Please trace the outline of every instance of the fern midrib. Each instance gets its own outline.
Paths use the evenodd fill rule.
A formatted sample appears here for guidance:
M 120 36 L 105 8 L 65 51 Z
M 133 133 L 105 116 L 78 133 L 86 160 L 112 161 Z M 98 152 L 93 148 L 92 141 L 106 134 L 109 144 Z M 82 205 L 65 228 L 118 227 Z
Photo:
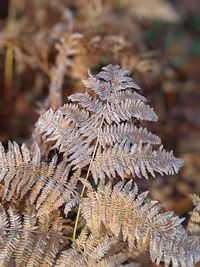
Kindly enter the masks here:
M 76 234 L 79 220 L 80 216 L 81 206 L 82 201 L 86 186 L 84 183 L 80 196 L 80 200 L 76 218 L 75 223 L 73 234 L 73 240 L 77 239 L 76 238 Z M 87 181 L 89 177 L 92 165 L 93 160 L 94 161 L 96 153 L 98 148 L 100 135 L 98 134 L 96 141 L 96 142 L 93 153 L 91 159 L 86 176 L 85 181 Z M 103 125 L 104 121 L 104 116 L 103 114 L 99 127 L 98 131 L 99 133 Z

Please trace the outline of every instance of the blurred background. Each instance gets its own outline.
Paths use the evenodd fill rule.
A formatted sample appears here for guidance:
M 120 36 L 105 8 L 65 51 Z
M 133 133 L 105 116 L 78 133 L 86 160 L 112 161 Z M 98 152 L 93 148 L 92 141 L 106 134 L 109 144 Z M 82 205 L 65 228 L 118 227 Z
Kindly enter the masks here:
M 6 143 L 8 139 L 21 143 L 29 139 L 33 131 L 35 123 L 42 112 L 50 107 L 54 109 L 66 101 L 69 94 L 84 90 L 81 80 L 87 76 L 87 69 L 91 69 L 95 73 L 104 65 L 111 63 L 120 65 L 129 69 L 133 77 L 142 88 L 142 92 L 159 116 L 159 122 L 146 125 L 150 130 L 160 136 L 164 146 L 168 150 L 173 149 L 176 156 L 185 160 L 185 166 L 177 176 L 152 179 L 146 182 L 140 181 L 141 187 L 150 189 L 152 197 L 161 201 L 167 209 L 173 209 L 178 214 L 184 216 L 191 208 L 191 202 L 188 196 L 192 193 L 200 193 L 200 44 L 200 1 L 194 0 L 112 0 L 108 1 L 95 0 L 0 0 L 0 141 Z

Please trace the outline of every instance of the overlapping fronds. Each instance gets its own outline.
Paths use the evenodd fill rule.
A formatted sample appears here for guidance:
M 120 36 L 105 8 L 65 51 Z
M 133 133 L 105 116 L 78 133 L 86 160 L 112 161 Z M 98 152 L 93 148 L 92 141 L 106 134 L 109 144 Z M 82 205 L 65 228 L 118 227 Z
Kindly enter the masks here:
M 63 252 L 57 262 L 56 267 L 67 267 L 72 265 L 76 267 L 80 266 L 87 267 L 95 267 L 100 266 L 104 267 L 125 266 L 127 265 L 122 264 L 128 261 L 134 257 L 132 252 L 128 250 L 127 243 L 119 240 L 113 235 L 111 233 L 109 234 L 104 231 L 100 229 L 95 233 L 89 233 L 89 228 L 88 230 L 86 226 L 82 231 L 78 239 L 74 243 L 71 249 L 69 249 Z M 131 266 L 137 266 L 134 262 Z
M 142 252 L 149 251 L 150 255 L 152 261 L 158 264 L 163 261 L 167 267 L 171 263 L 175 266 L 194 266 L 194 264 L 200 260 L 200 241 L 198 236 L 188 236 L 181 224 L 183 220 L 174 215 L 173 212 L 161 212 L 161 205 L 156 202 L 158 201 L 145 201 L 148 192 L 138 194 L 138 189 L 136 184 L 132 190 L 132 183 L 131 181 L 127 183 L 121 182 L 112 187 L 110 183 L 106 184 L 100 182 L 96 192 L 88 183 L 88 189 L 87 198 L 84 198 L 81 206 L 83 215 L 86 220 L 88 226 L 93 233 L 98 232 L 103 222 L 106 228 L 114 234 L 114 236 L 128 242 L 129 248 L 131 249 L 135 247 Z
M 51 216 L 43 216 L 37 219 L 34 207 L 27 207 L 23 215 L 20 214 L 12 204 L 7 208 L 0 204 L 0 266 L 12 266 L 13 262 L 17 267 L 24 266 L 31 266 L 36 267 L 41 266 L 45 267 L 52 266 L 56 255 L 61 248 L 65 240 L 66 244 L 66 240 L 63 234 L 63 226 L 64 220 L 61 216 L 59 211 L 52 213 Z
M 13 143 L 9 142 L 7 152 L 0 143 L 0 181 L 2 186 L 1 195 L 2 200 L 10 201 L 12 197 L 22 200 L 28 193 L 31 204 L 35 203 L 38 214 L 49 213 L 59 207 L 64 203 L 78 197 L 75 191 L 76 185 L 80 175 L 80 170 L 77 170 L 72 177 L 69 177 L 69 173 L 70 169 L 66 162 L 62 161 L 58 165 L 57 160 L 57 155 L 53 157 L 49 164 L 42 161 L 39 147 L 36 145 L 33 152 L 31 153 L 24 143 L 21 147 L 16 143 L 14 141 Z
M 189 233 L 189 234 L 194 235 L 199 235 L 200 237 L 200 197 L 198 195 L 194 194 L 193 196 L 192 194 L 192 200 L 195 207 L 194 208 L 191 215 L 190 219 L 188 223 L 187 229 Z
M 157 116 L 151 107 L 146 104 L 146 99 L 135 91 L 141 89 L 129 75 L 129 71 L 118 66 L 108 65 L 101 70 L 96 76 L 89 72 L 89 78 L 83 81 L 86 87 L 93 91 L 94 97 L 88 93 L 81 93 L 72 95 L 68 98 L 72 103 L 67 104 L 55 111 L 49 110 L 40 117 L 36 125 L 36 130 L 38 134 L 42 135 L 43 139 L 64 154 L 68 162 L 75 168 L 82 168 L 90 164 L 95 146 L 97 143 L 98 151 L 95 159 L 92 163 L 92 167 L 94 178 L 104 177 L 106 173 L 108 177 L 115 176 L 116 172 L 123 178 L 125 173 L 131 173 L 138 176 L 144 175 L 147 179 L 147 171 L 154 176 L 154 170 L 160 173 L 171 174 L 177 171 L 182 165 L 182 161 L 175 159 L 171 152 L 169 153 L 161 149 L 157 151 L 152 149 L 152 145 L 160 144 L 160 138 L 149 132 L 145 128 L 136 126 L 133 122 L 140 120 L 157 121 Z

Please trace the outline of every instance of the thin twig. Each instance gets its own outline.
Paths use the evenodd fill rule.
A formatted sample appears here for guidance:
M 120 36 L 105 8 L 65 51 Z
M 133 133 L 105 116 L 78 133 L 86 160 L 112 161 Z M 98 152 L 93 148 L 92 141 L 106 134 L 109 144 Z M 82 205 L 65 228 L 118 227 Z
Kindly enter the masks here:
M 12 41 L 8 43 L 6 52 L 5 61 L 4 79 L 5 95 L 4 93 L 5 101 L 8 102 L 10 101 L 12 96 L 13 78 L 13 59 L 14 55 L 13 50 L 13 43 Z M 10 0 L 9 3 L 9 10 L 7 26 L 7 31 L 11 34 L 13 33 L 14 29 L 14 23 L 15 13 L 14 0 Z
M 77 213 L 74 229 L 73 234 L 73 240 L 77 239 L 76 238 L 76 233 L 78 225 L 80 214 L 81 208 L 81 204 L 83 197 L 86 186 L 84 183 L 80 196 L 80 201 Z M 85 180 L 86 181 L 88 180 L 91 168 L 91 165 L 94 160 L 98 146 L 99 142 L 99 135 L 98 135 L 94 149 L 90 163 L 88 169 Z M 99 130 L 100 130 L 103 124 L 104 120 L 104 116 L 103 115 L 100 125 Z

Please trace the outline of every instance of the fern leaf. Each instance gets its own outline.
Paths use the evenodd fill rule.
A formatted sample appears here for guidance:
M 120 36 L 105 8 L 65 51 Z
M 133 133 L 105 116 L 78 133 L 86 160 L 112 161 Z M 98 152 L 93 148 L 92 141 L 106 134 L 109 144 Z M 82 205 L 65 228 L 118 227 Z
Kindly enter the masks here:
M 116 177 L 116 172 L 122 179 L 126 174 L 140 177 L 143 176 L 148 179 L 147 171 L 155 178 L 155 171 L 163 175 L 163 173 L 168 174 L 172 174 L 177 173 L 179 168 L 183 165 L 183 161 L 175 158 L 171 152 L 166 152 L 161 146 L 159 150 L 152 150 L 152 147 L 148 145 L 142 147 L 142 144 L 130 146 L 129 144 L 123 142 L 120 144 L 112 147 L 101 153 L 98 153 L 96 159 L 92 162 L 91 167 L 93 178 L 97 181 L 98 177 L 103 178 L 107 175 L 107 176 Z
M 92 172 L 95 179 L 99 177 L 104 178 L 105 174 L 109 177 L 115 177 L 117 172 L 123 178 L 125 173 L 134 175 L 147 177 L 147 172 L 154 176 L 154 171 L 164 174 L 172 174 L 177 171 L 182 165 L 182 161 L 175 158 L 172 154 L 161 149 L 157 151 L 150 146 L 160 143 L 160 139 L 142 127 L 138 128 L 134 125 L 134 120 L 140 120 L 157 121 L 157 116 L 151 107 L 146 104 L 146 99 L 134 91 L 140 89 L 129 75 L 128 70 L 122 69 L 118 66 L 109 65 L 102 68 L 101 72 L 95 76 L 89 72 L 89 78 L 83 81 L 86 86 L 96 93 L 94 97 L 87 93 L 81 93 L 72 95 L 68 98 L 72 103 L 68 104 L 54 112 L 50 110 L 41 116 L 36 124 L 37 132 L 42 135 L 44 141 L 49 143 L 52 148 L 57 148 L 61 154 L 62 152 L 65 158 L 74 169 L 81 169 L 89 165 L 91 161 L 95 145 L 96 143 L 99 151 L 95 156 L 95 160 L 92 164 Z
M 90 115 L 89 112 L 83 109 L 79 109 L 79 106 L 75 104 L 73 104 L 69 103 L 71 104 L 66 104 L 62 107 L 60 109 L 62 114 L 64 115 L 65 119 L 67 119 L 79 125 L 80 127 L 83 124 L 85 124 L 86 120 L 87 122 Z
M 87 225 L 94 233 L 98 232 L 102 224 L 117 238 L 121 237 L 124 242 L 127 240 L 130 250 L 136 247 L 142 253 L 149 250 L 152 261 L 158 264 L 163 261 L 167 267 L 171 263 L 175 266 L 193 266 L 196 262 L 200 261 L 200 241 L 198 237 L 189 237 L 181 224 L 183 220 L 173 215 L 173 212 L 160 212 L 161 207 L 156 201 L 145 202 L 145 199 L 148 193 L 137 194 L 137 187 L 129 191 L 131 183 L 120 182 L 113 187 L 109 184 L 100 183 L 96 191 L 89 186 L 87 197 L 83 199 L 82 206 L 82 213 L 87 223 Z
M 23 266 L 28 262 L 29 258 L 29 252 L 30 250 L 31 252 L 34 241 L 34 230 L 38 229 L 37 228 L 36 223 L 36 217 L 33 208 L 30 207 L 30 209 L 26 209 L 26 211 L 23 217 L 23 230 L 20 234 L 20 245 L 16 247 L 16 258 L 17 266 Z
M 74 102 L 78 102 L 79 104 L 82 108 L 86 108 L 86 110 L 91 111 L 97 113 L 99 113 L 101 110 L 103 105 L 102 104 L 98 99 L 94 99 L 86 92 L 87 93 L 82 93 L 74 94 L 68 97 L 68 99 Z
M 54 156 L 49 164 L 41 161 L 41 154 L 37 145 L 32 154 L 24 144 L 20 147 L 18 144 L 9 142 L 8 149 L 6 152 L 1 144 L 0 158 L 2 190 L 1 192 L 3 200 L 9 201 L 14 196 L 22 201 L 29 192 L 29 197 L 31 204 L 36 204 L 36 208 L 39 216 L 45 213 L 49 213 L 61 206 L 66 202 L 71 201 L 71 206 L 73 202 L 72 199 L 75 198 L 77 203 L 78 193 L 75 191 L 76 185 L 80 175 L 80 170 L 77 170 L 72 177 L 69 177 L 69 173 L 70 169 L 65 160 L 57 164 L 57 156 Z
M 115 125 L 106 125 L 99 134 L 99 141 L 101 145 L 105 148 L 106 148 L 106 144 L 112 146 L 116 143 L 120 143 L 125 140 L 126 140 L 127 143 L 138 143 L 140 142 L 152 144 L 160 144 L 160 138 L 147 131 L 147 129 L 141 127 L 139 128 L 129 123 L 121 123 L 123 124 Z
M 97 78 L 101 79 L 107 82 L 110 82 L 111 86 L 111 91 L 115 91 L 114 92 L 130 88 L 140 90 L 140 88 L 134 81 L 131 77 L 129 77 L 130 74 L 128 70 L 120 67 L 119 65 L 112 65 L 110 64 L 106 66 L 102 68 L 102 69 L 97 76 Z
M 56 267 L 64 267 L 71 266 L 72 262 L 74 267 L 83 266 L 87 266 L 91 267 L 96 266 L 102 266 L 108 267 L 121 266 L 121 264 L 129 260 L 129 256 L 132 254 L 127 250 L 127 245 L 118 240 L 114 236 L 110 236 L 106 233 L 101 230 L 94 234 L 90 234 L 86 226 L 82 231 L 78 239 L 74 243 L 72 248 L 62 252 L 57 262 Z
M 140 90 L 140 87 L 136 84 L 132 78 L 128 76 L 130 72 L 126 69 L 122 69 L 117 65 L 114 66 L 110 64 L 107 66 L 102 68 L 102 70 L 95 78 L 91 73 L 91 72 L 88 73 L 90 77 L 89 78 L 88 80 L 83 80 L 84 85 L 88 88 L 92 89 L 102 100 L 105 100 L 111 93 L 115 93 L 122 90 L 129 89 L 133 89 Z
M 1 212 L 1 216 L 2 216 L 1 220 L 4 224 L 1 223 L 0 227 L 1 237 L 3 233 L 3 242 L 0 243 L 0 264 L 2 265 L 10 261 L 11 255 L 15 252 L 15 248 L 18 242 L 20 237 L 19 232 L 22 226 L 19 215 L 17 213 L 14 207 L 10 206 L 8 210 L 8 216 L 2 205 L 0 205 Z M 8 227 L 10 227 L 10 231 L 5 235 L 6 229 L 7 231 Z M 4 227 L 7 226 L 6 228 Z
M 102 117 L 103 115 L 105 119 L 108 124 L 110 124 L 114 122 L 119 123 L 122 121 L 128 120 L 132 118 L 136 118 L 142 120 L 153 121 L 157 121 L 158 118 L 152 108 L 145 104 L 141 101 L 136 101 L 127 99 L 118 103 L 107 103 L 104 108 L 102 112 Z
M 108 102 L 114 102 L 112 103 L 118 102 L 118 103 L 127 99 L 133 100 L 136 101 L 141 101 L 145 102 L 147 101 L 145 97 L 141 95 L 134 91 L 126 90 L 125 91 L 121 91 L 114 93 L 116 94 L 111 94 L 107 99 Z
M 63 234 L 63 225 L 64 221 L 59 212 L 55 212 L 51 214 L 51 217 L 47 216 L 36 218 L 35 207 L 26 207 L 23 216 L 16 210 L 14 206 L 10 205 L 8 209 L 4 208 L 1 204 L 0 208 L 1 212 L 1 217 L 0 219 L 6 221 L 6 224 L 0 225 L 0 234 L 5 236 L 0 242 L 0 259 L 1 265 L 5 264 L 7 267 L 9 262 L 13 257 L 17 267 L 26 266 L 43 266 L 47 267 L 53 266 L 53 263 L 55 260 L 56 255 L 61 248 L 64 241 Z

